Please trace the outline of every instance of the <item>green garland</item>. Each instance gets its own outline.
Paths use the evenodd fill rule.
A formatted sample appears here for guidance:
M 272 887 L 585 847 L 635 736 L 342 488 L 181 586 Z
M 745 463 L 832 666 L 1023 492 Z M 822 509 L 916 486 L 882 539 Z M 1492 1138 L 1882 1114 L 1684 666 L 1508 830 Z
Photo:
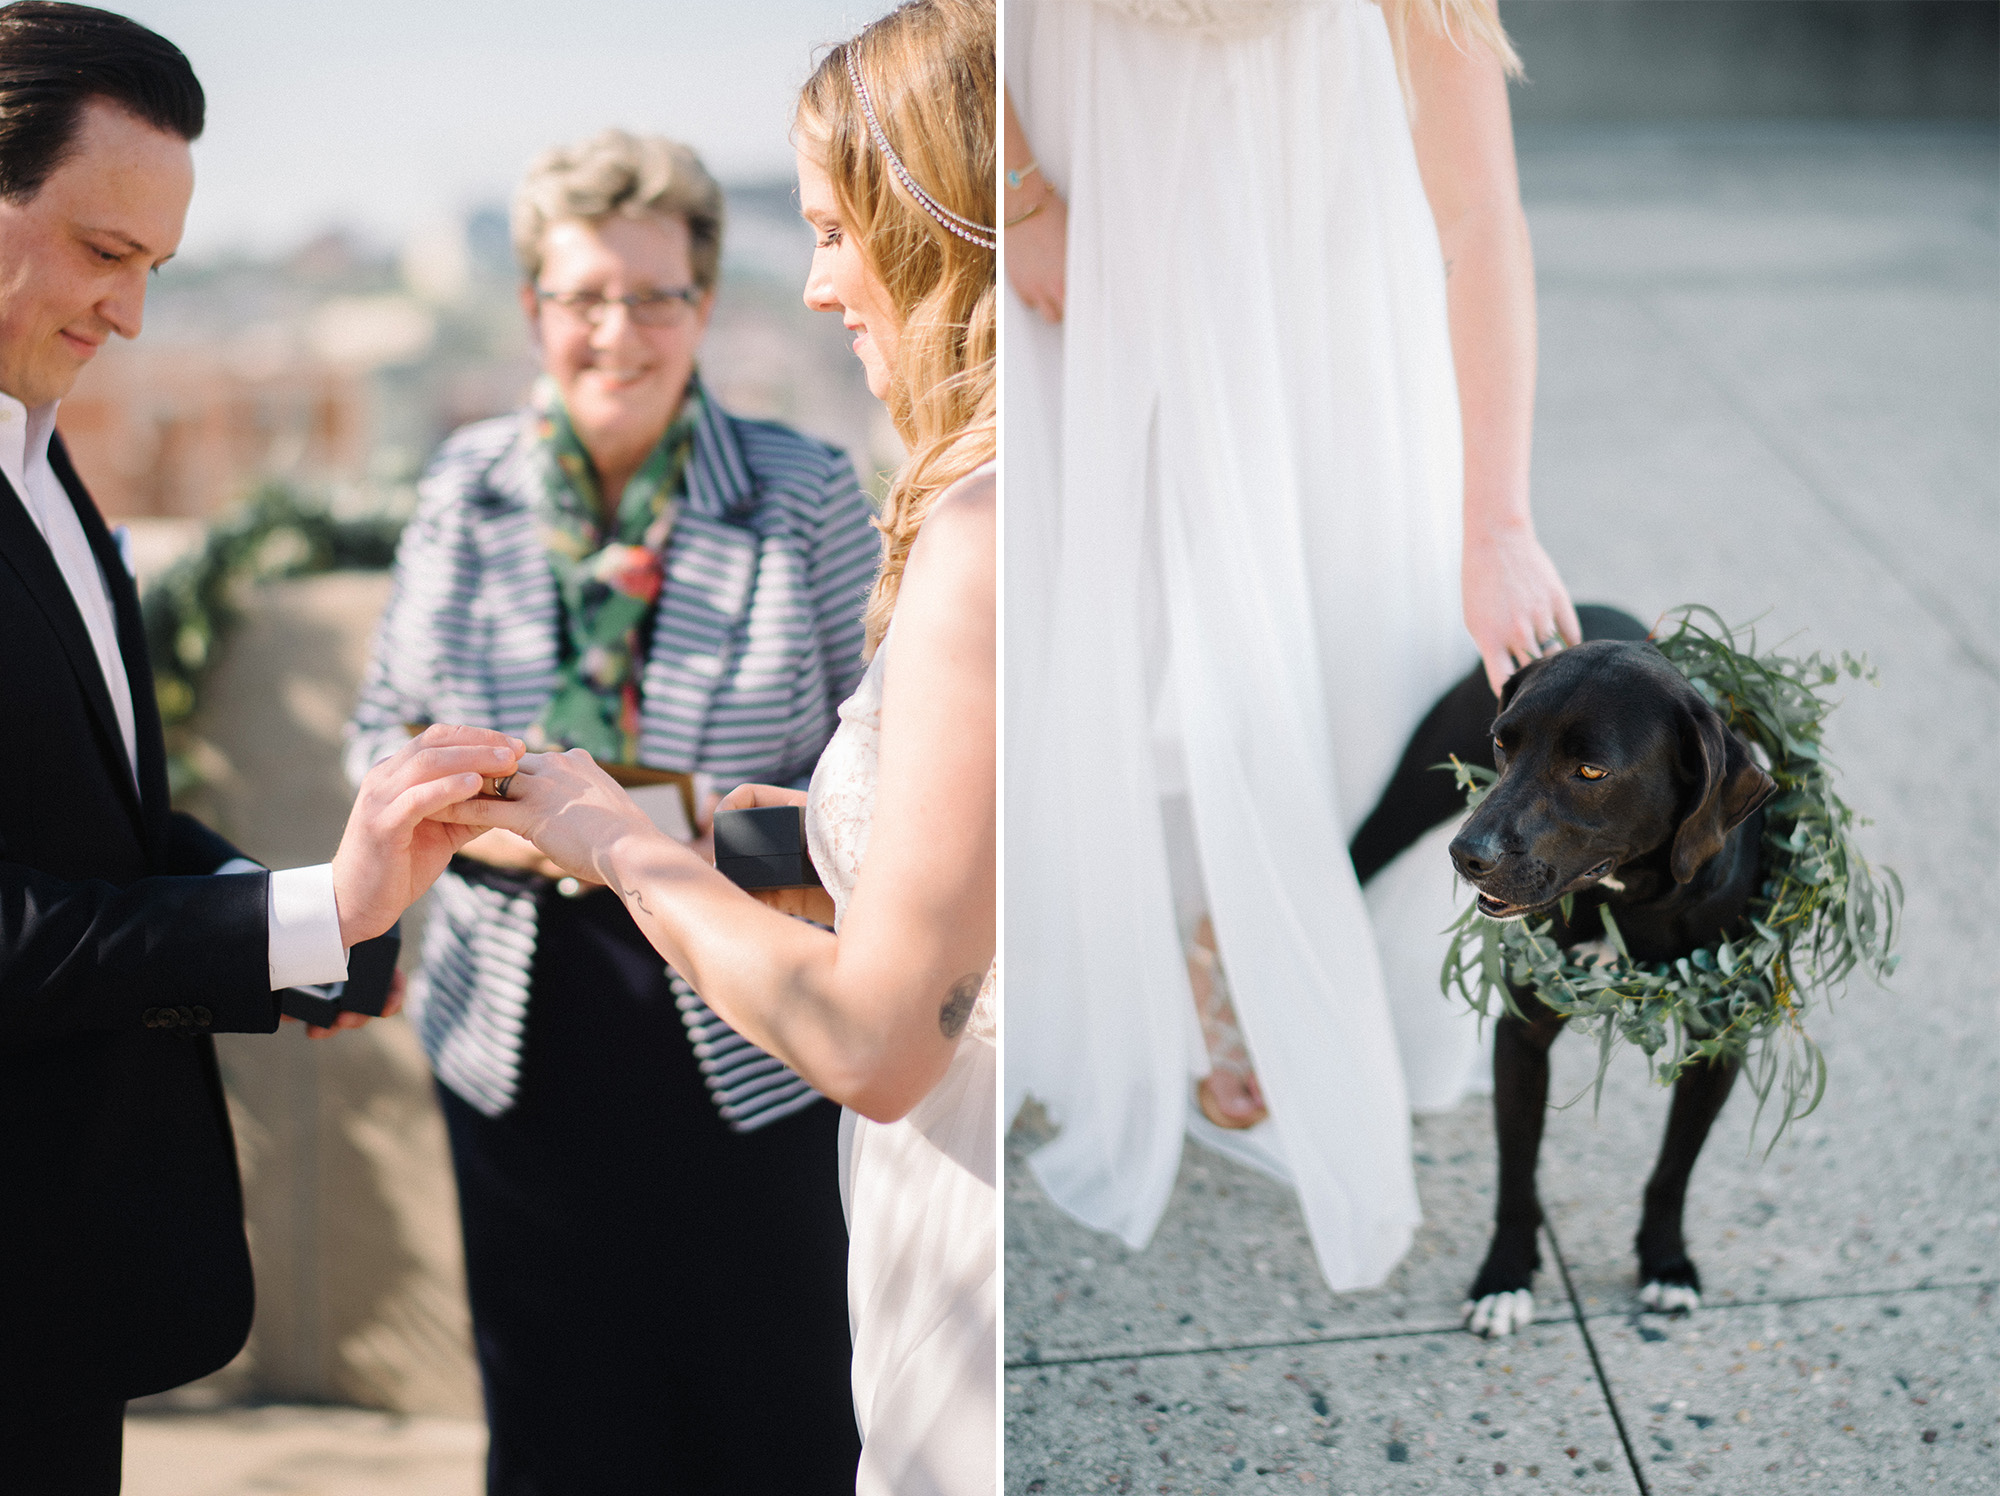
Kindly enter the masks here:
M 383 514 L 344 520 L 283 484 L 268 483 L 209 528 L 202 549 L 174 564 L 144 592 L 142 614 L 157 703 L 167 736 L 170 789 L 176 798 L 202 781 L 190 758 L 190 720 L 198 709 L 201 687 L 225 634 L 241 614 L 236 600 L 242 586 L 342 569 L 379 570 L 391 565 L 403 520 Z
M 1836 794 L 1822 750 L 1822 725 L 1833 703 L 1820 694 L 1842 675 L 1873 681 L 1866 660 L 1757 654 L 1754 632 L 1739 649 L 1734 632 L 1712 610 L 1691 605 L 1677 610 L 1674 629 L 1654 642 L 1734 731 L 1759 753 L 1779 787 L 1764 809 L 1765 882 L 1749 904 L 1740 934 L 1673 962 L 1642 965 L 1630 958 L 1610 908 L 1600 907 L 1605 940 L 1616 956 L 1563 950 L 1551 936 L 1553 921 L 1493 921 L 1470 907 L 1453 926 L 1440 983 L 1487 1016 L 1494 993 L 1514 1012 L 1510 983 L 1532 990 L 1551 1010 L 1595 1024 L 1600 1043 L 1598 1096 L 1616 1038 L 1624 1037 L 1653 1058 L 1659 1082 L 1669 1085 L 1687 1066 L 1720 1058 L 1744 1061 L 1761 1113 L 1774 1085 L 1780 1085 L 1785 1107 L 1772 1140 L 1818 1105 L 1826 1083 L 1825 1061 L 1803 1026 L 1809 993 L 1836 990 L 1857 967 L 1879 981 L 1891 975 L 1900 957 L 1890 954 L 1904 894 L 1893 870 L 1873 871 L 1851 839 L 1858 817 Z M 1453 760 L 1455 776 L 1475 807 L 1496 777 L 1492 771 Z M 1565 922 L 1571 917 L 1572 897 L 1560 901 Z

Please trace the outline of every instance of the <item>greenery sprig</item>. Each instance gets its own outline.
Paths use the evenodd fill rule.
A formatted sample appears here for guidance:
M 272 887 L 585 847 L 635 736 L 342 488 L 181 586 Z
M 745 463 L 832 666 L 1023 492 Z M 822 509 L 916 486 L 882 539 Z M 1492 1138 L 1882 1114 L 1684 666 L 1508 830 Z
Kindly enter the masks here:
M 1645 965 L 1631 959 L 1610 908 L 1598 906 L 1605 940 L 1565 950 L 1552 937 L 1553 921 L 1493 921 L 1471 906 L 1453 926 L 1440 982 L 1486 1016 L 1496 993 L 1509 1012 L 1518 1012 L 1509 984 L 1530 990 L 1554 1011 L 1593 1026 L 1600 1045 L 1597 1095 L 1617 1039 L 1633 1042 L 1651 1058 L 1658 1081 L 1669 1085 L 1690 1065 L 1721 1059 L 1743 1060 L 1761 1115 L 1775 1088 L 1784 1101 L 1772 1145 L 1792 1120 L 1810 1114 L 1824 1094 L 1827 1066 L 1803 1025 L 1811 994 L 1837 992 L 1857 968 L 1878 981 L 1888 978 L 1900 958 L 1891 953 L 1904 896 L 1894 871 L 1872 869 L 1852 840 L 1860 820 L 1835 792 L 1823 749 L 1823 724 L 1834 703 L 1823 693 L 1843 676 L 1874 681 L 1866 659 L 1758 653 L 1754 631 L 1742 641 L 1714 610 L 1690 605 L 1669 613 L 1671 633 L 1656 627 L 1654 643 L 1763 761 L 1779 787 L 1764 807 L 1763 882 L 1735 933 L 1674 962 Z M 1492 771 L 1453 761 L 1458 783 L 1475 807 L 1496 778 Z M 1565 895 L 1560 908 L 1567 924 L 1573 900 Z
M 201 782 L 186 751 L 187 724 L 198 708 L 201 688 L 227 630 L 240 617 L 239 592 L 246 585 L 343 569 L 380 570 L 391 565 L 404 520 L 384 513 L 343 519 L 284 484 L 268 483 L 208 529 L 202 549 L 175 563 L 144 592 L 142 612 L 156 698 L 167 735 L 170 789 L 176 797 Z

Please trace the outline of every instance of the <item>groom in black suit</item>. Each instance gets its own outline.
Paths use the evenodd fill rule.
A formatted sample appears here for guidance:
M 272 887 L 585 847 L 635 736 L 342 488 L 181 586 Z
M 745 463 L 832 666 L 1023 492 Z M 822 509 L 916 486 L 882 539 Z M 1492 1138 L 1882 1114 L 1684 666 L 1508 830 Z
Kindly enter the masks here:
M 274 1031 L 281 987 L 343 979 L 350 946 L 384 932 L 474 830 L 423 819 L 511 770 L 521 747 L 493 732 L 435 727 L 367 776 L 332 864 L 266 874 L 208 828 L 169 808 L 162 737 L 133 579 L 53 430 L 57 403 L 105 339 L 138 335 L 147 277 L 177 247 L 193 184 L 189 144 L 203 128 L 204 96 L 184 56 L 168 42 L 124 18 L 81 6 L 27 2 L 0 7 L 0 717 L 10 744 L 0 790 L 0 1268 L 0 1491 L 50 1496 L 118 1491 L 123 1403 L 219 1368 L 246 1340 L 253 1293 L 233 1144 L 210 1033 Z

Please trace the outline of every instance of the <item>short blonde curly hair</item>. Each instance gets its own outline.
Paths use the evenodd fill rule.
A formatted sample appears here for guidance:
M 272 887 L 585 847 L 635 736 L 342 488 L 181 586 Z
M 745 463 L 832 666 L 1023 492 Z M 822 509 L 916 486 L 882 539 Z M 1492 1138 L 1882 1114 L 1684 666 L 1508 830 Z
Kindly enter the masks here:
M 614 215 L 637 219 L 679 216 L 690 229 L 694 283 L 705 292 L 713 288 L 718 276 L 724 219 L 723 191 L 688 146 L 659 136 L 637 136 L 613 127 L 583 142 L 547 150 L 533 160 L 514 194 L 510 215 L 513 246 L 525 280 L 535 283 L 542 267 L 544 238 L 550 225 L 561 220 L 601 221 Z

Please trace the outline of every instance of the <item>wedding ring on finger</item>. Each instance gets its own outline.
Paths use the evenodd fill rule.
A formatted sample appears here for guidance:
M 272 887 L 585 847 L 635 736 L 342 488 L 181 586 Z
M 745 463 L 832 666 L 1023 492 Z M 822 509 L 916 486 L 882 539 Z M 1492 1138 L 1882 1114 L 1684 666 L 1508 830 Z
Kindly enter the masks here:
M 1565 647 L 1565 642 L 1559 633 L 1538 641 L 1537 647 L 1544 653 L 1550 653 L 1558 651 Z
M 485 779 L 485 792 L 488 797 L 504 800 L 509 798 L 508 790 L 516 775 L 510 774 L 498 779 L 489 777 Z

